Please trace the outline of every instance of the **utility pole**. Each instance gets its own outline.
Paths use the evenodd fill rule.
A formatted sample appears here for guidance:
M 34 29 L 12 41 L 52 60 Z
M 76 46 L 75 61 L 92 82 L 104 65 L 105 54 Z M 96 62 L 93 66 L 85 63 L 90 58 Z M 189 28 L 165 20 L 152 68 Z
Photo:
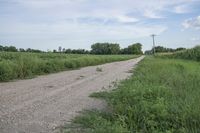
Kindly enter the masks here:
M 152 36 L 153 42 L 153 53 L 155 56 L 155 39 L 154 39 L 156 35 L 154 34 L 150 35 Z

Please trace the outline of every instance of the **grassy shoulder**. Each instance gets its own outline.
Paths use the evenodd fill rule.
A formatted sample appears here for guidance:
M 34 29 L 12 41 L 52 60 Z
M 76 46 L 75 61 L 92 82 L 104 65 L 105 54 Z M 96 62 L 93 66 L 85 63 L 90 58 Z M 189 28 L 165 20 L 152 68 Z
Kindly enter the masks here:
M 39 75 L 58 72 L 61 71 L 75 69 L 86 66 L 96 65 L 106 63 L 117 61 L 121 61 L 130 59 L 138 57 L 139 56 L 133 55 L 87 55 L 69 54 L 49 53 L 27 53 L 13 52 L 15 53 L 9 52 L 0 52 L 0 82 L 3 81 L 7 81 L 15 79 L 21 79 L 35 77 L 33 76 Z
M 63 130 L 63 132 L 77 132 L 102 133 L 126 133 L 143 132 L 147 133 L 152 132 L 156 133 L 161 132 L 168 133 L 175 132 L 179 133 L 192 132 L 196 133 L 200 131 L 200 87 L 200 65 L 198 62 L 173 59 L 162 59 L 150 57 L 146 57 L 138 66 L 134 72 L 134 76 L 129 79 L 122 82 L 117 89 L 110 92 L 105 92 L 92 94 L 93 97 L 102 98 L 106 100 L 111 108 L 111 112 L 86 111 L 80 116 L 76 117 L 73 122 L 76 126 L 73 128 Z

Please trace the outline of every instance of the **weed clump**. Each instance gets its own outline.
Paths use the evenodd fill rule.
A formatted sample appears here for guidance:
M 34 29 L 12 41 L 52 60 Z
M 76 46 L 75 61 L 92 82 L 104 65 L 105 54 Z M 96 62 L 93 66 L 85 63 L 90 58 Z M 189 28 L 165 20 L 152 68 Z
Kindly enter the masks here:
M 102 68 L 98 67 L 96 69 L 97 72 L 102 72 L 103 71 Z

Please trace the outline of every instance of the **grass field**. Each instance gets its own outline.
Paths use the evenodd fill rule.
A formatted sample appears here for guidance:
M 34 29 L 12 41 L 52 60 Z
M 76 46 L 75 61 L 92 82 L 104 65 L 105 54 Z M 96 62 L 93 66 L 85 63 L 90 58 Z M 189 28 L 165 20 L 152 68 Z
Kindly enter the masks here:
M 196 46 L 196 47 L 189 49 L 185 50 L 172 53 L 167 54 L 169 53 L 158 54 L 159 57 L 161 57 L 161 56 L 165 58 L 169 58 L 180 59 L 185 59 L 189 60 L 200 61 L 200 46 Z
M 78 132 L 101 133 L 162 133 L 196 133 L 200 132 L 200 70 L 200 66 L 199 62 L 174 59 L 163 59 L 150 57 L 146 57 L 138 66 L 134 71 L 134 75 L 129 79 L 122 82 L 118 87 L 118 88 L 110 92 L 105 92 L 95 93 L 91 95 L 92 97 L 101 98 L 106 100 L 110 108 L 108 112 L 94 111 L 85 111 L 82 115 L 75 118 L 71 127 L 62 131 L 65 132 Z
M 36 75 L 46 74 L 72 69 L 74 69 L 86 66 L 95 65 L 111 62 L 125 60 L 137 57 L 139 56 L 129 55 L 83 55 L 71 54 L 51 53 L 34 53 L 6 52 L 0 52 L 0 81 L 8 81 L 14 79 L 19 79 L 30 78 Z

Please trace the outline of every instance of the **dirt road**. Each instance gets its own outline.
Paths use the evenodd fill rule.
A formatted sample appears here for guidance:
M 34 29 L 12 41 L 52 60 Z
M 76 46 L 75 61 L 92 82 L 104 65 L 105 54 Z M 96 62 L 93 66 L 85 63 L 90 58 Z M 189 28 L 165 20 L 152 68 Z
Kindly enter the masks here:
M 33 79 L 23 80 L 12 82 L 4 83 L 0 83 L 0 133 L 46 133 L 53 132 L 56 127 L 68 122 L 80 111 L 84 109 L 98 108 L 102 108 L 106 105 L 100 100 L 89 98 L 88 96 L 93 92 L 101 91 L 103 87 L 107 88 L 113 81 L 120 80 L 127 78 L 130 74 L 128 71 L 132 69 L 143 57 L 140 58 L 124 61 L 95 66 L 86 67 L 79 70 L 67 71 L 38 77 Z M 97 70 L 97 67 L 102 69 Z

